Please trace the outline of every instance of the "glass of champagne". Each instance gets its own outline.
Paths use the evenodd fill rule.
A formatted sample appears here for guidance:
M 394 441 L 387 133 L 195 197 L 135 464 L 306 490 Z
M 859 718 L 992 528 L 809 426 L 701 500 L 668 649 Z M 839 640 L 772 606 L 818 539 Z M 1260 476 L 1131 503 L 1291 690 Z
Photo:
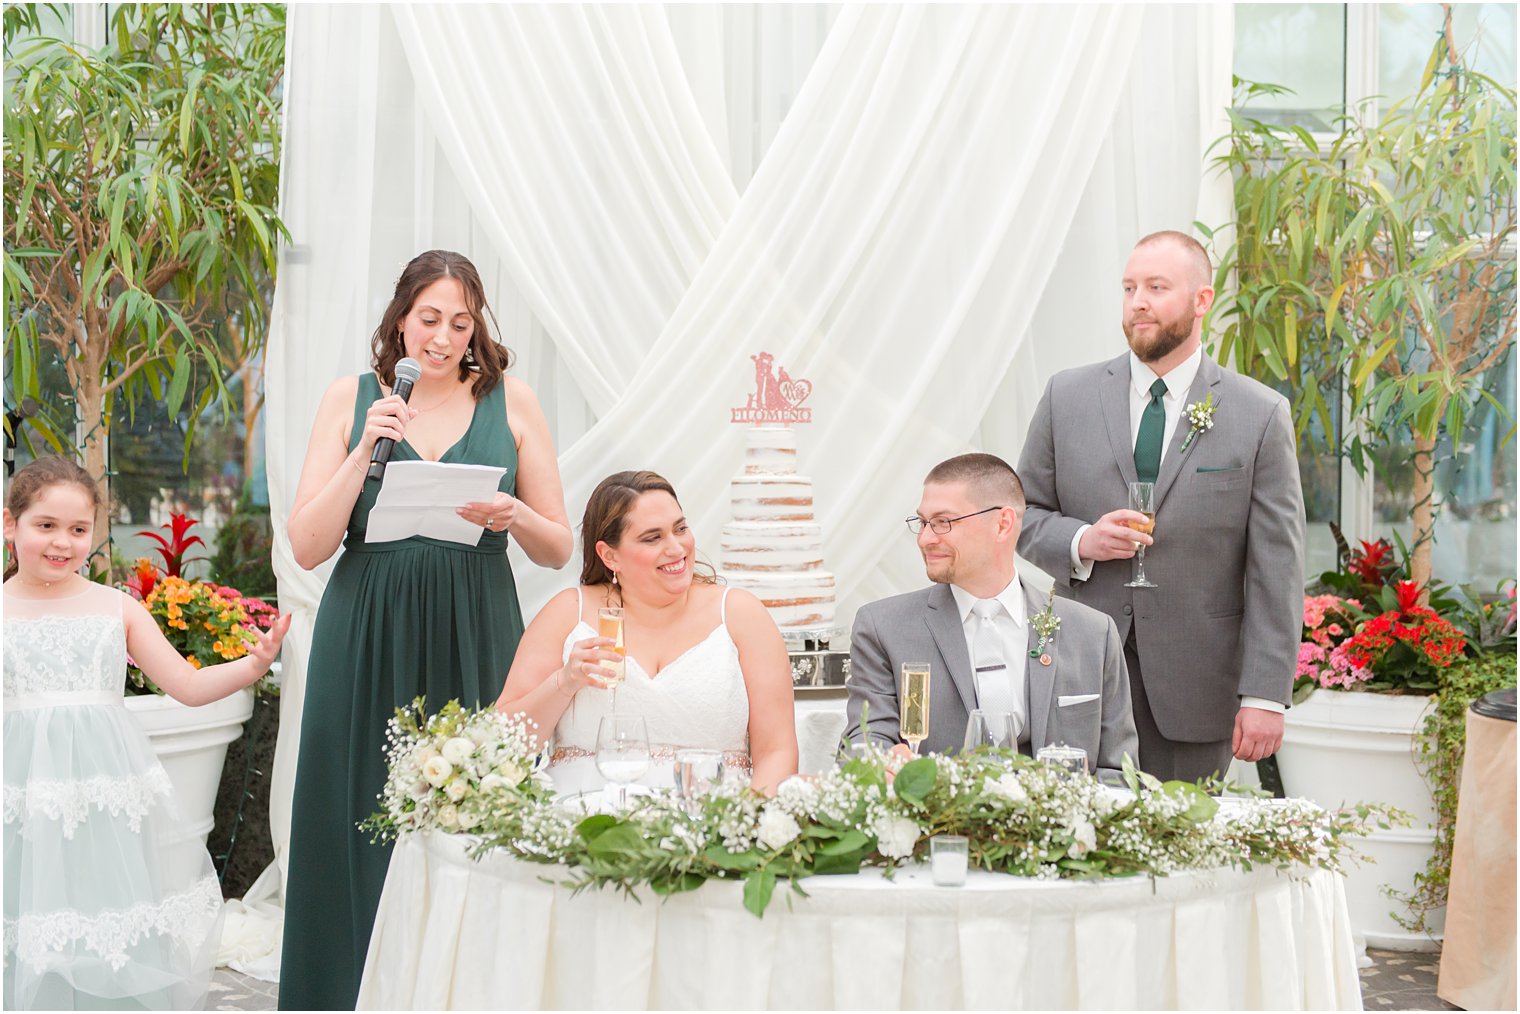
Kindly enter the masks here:
M 1130 522 L 1129 526 L 1136 531 L 1146 534 L 1152 534 L 1155 526 L 1154 483 L 1149 482 L 1130 482 L 1128 486 L 1129 500 L 1129 509 L 1143 514 L 1147 520 L 1143 523 Z M 1124 587 L 1154 588 L 1158 586 L 1148 580 L 1144 572 L 1145 546 L 1136 542 L 1136 566 L 1134 579 L 1126 583 Z
M 612 650 L 621 656 L 625 656 L 624 639 L 624 609 L 620 607 L 603 606 L 598 611 L 598 636 L 612 640 L 616 643 Z M 611 710 L 616 711 L 617 697 L 617 687 L 625 680 L 626 658 L 620 657 L 616 662 L 600 661 L 599 665 L 612 671 L 614 675 L 605 678 L 611 690 Z
M 626 804 L 628 783 L 635 781 L 648 770 L 651 761 L 646 722 L 642 716 L 609 714 L 602 717 L 598 727 L 595 762 L 598 772 L 611 783 L 616 784 L 615 805 L 620 811 Z
M 917 663 L 903 663 L 901 667 L 902 685 L 900 701 L 900 735 L 916 755 L 918 745 L 927 735 L 930 711 L 930 667 L 927 662 Z

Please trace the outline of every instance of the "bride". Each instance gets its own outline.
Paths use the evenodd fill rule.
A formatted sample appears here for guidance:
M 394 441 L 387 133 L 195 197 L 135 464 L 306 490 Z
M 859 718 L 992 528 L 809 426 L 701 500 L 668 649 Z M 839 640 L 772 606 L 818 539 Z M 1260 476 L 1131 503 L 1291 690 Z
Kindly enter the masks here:
M 745 590 L 721 587 L 706 565 L 696 563 L 694 537 L 669 482 L 651 471 L 624 471 L 603 480 L 589 498 L 581 528 L 583 566 L 579 586 L 559 593 L 539 612 L 524 633 L 497 707 L 532 718 L 541 730 L 553 729 L 549 771 L 561 793 L 584 791 L 604 784 L 594 764 L 599 721 L 613 709 L 607 664 L 619 660 L 611 639 L 597 636 L 598 609 L 618 605 L 624 609 L 625 680 L 616 688 L 616 712 L 643 716 L 647 724 L 652 764 L 644 784 L 669 785 L 676 749 L 698 746 L 723 751 L 727 768 L 747 770 L 755 787 L 768 793 L 798 769 L 790 663 L 778 629 L 758 599 Z

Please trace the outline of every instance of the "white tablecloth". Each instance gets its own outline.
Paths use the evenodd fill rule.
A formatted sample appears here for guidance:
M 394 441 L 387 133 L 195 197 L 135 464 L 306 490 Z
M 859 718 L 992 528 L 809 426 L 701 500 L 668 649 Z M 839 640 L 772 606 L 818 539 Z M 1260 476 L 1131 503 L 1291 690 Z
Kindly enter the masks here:
M 924 868 L 901 869 L 890 883 L 876 872 L 804 880 L 810 898 L 795 897 L 781 883 L 763 920 L 742 908 L 740 884 L 721 882 L 663 900 L 642 889 L 638 902 L 612 890 L 572 893 L 543 879 L 564 876 L 562 868 L 525 863 L 500 854 L 471 862 L 463 836 L 418 833 L 397 844 L 380 904 L 358 1001 L 359 1009 L 580 1008 L 725 1009 L 1085 1008 L 1362 1009 L 1352 933 L 1340 878 L 1324 871 L 1296 879 L 1265 870 L 1083 883 L 1047 883 L 974 872 L 965 888 L 935 888 Z

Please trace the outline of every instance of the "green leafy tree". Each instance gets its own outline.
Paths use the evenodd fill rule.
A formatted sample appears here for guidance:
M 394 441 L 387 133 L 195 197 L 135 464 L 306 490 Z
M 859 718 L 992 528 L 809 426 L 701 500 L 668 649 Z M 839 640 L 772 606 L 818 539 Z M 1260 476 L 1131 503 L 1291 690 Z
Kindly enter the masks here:
M 1412 579 L 1428 587 L 1436 509 L 1433 480 L 1441 435 L 1460 445 L 1468 416 L 1483 398 L 1504 410 L 1484 389 L 1515 340 L 1516 92 L 1466 68 L 1452 40 L 1448 6 L 1446 31 L 1431 53 L 1418 93 L 1398 102 L 1374 125 L 1346 117 L 1334 139 L 1324 145 L 1303 128 L 1273 126 L 1235 111 L 1215 164 L 1234 175 L 1236 219 L 1233 244 L 1221 258 L 1211 330 L 1219 335 L 1218 356 L 1263 381 L 1289 385 L 1300 440 L 1342 450 L 1361 473 L 1377 464 L 1373 448 L 1408 444 L 1413 506 Z M 1347 391 L 1352 425 L 1342 432 L 1332 407 L 1339 390 Z M 1282 89 L 1241 83 L 1248 94 Z
M 97 53 L 42 35 L 37 5 L 12 5 L 4 12 L 4 49 L 11 73 L 4 118 L 4 265 L 6 349 L 13 397 L 42 397 L 41 375 L 50 363 L 62 362 L 73 397 L 77 439 L 45 434 L 55 446 L 82 445 L 85 466 L 108 483 L 105 450 L 115 407 L 152 397 L 174 418 L 187 406 L 186 459 L 195 422 L 211 404 L 231 405 L 226 380 L 262 348 L 276 244 L 285 231 L 276 213 L 280 148 L 279 97 L 284 65 L 284 9 L 279 5 L 145 4 L 113 7 L 111 42 Z M 103 539 L 109 529 L 104 508 L 95 521 Z

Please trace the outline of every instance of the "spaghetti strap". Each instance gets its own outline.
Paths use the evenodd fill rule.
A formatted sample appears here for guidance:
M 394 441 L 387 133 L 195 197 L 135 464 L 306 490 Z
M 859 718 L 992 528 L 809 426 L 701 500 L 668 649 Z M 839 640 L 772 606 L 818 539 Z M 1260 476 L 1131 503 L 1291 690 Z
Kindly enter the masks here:
M 577 600 L 577 612 L 578 622 L 584 622 L 583 609 L 583 586 L 576 584 Z
M 731 589 L 727 586 L 723 588 L 722 595 L 720 599 L 720 623 L 726 627 L 726 602 L 728 594 Z

